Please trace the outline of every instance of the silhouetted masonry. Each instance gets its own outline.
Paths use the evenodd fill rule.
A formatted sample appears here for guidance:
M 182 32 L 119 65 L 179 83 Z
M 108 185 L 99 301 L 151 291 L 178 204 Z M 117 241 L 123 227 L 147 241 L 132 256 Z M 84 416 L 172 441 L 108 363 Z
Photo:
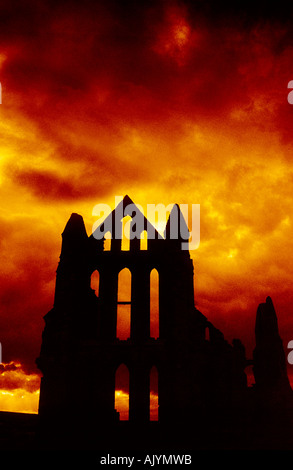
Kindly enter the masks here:
M 135 436 L 145 449 L 156 440 L 157 445 L 183 445 L 195 443 L 195 448 L 205 448 L 206 442 L 221 447 L 221 439 L 226 436 L 228 443 L 222 443 L 222 447 L 233 446 L 233 439 L 243 432 L 247 438 L 250 427 L 263 422 L 257 415 L 257 393 L 247 387 L 245 367 L 254 361 L 246 361 L 244 345 L 238 339 L 229 344 L 222 335 L 194 305 L 193 264 L 188 250 L 181 250 L 181 240 L 170 238 L 170 218 L 167 222 L 164 239 L 145 218 L 143 229 L 156 235 L 148 240 L 147 250 L 141 250 L 139 237 L 131 239 L 129 252 L 121 250 L 121 240 L 112 239 L 110 251 L 104 250 L 104 241 L 87 235 L 82 216 L 72 213 L 62 235 L 62 249 L 57 273 L 54 307 L 46 316 L 40 356 L 36 361 L 42 373 L 39 409 L 40 422 L 39 437 L 49 447 L 54 440 L 63 446 L 65 440 L 81 445 L 125 445 L 129 450 L 134 446 Z M 282 344 L 278 333 L 277 322 L 271 299 L 259 307 L 256 325 L 256 348 L 254 354 L 255 389 L 262 389 L 273 384 L 280 385 L 290 393 Z M 131 300 L 125 303 L 130 305 L 131 315 L 130 338 L 122 341 L 117 338 L 118 275 L 125 267 L 131 271 Z M 115 409 L 115 374 L 120 364 L 125 364 L 129 372 L 129 424 L 122 424 Z M 159 339 L 150 337 L 150 273 L 154 268 L 159 272 Z M 159 423 L 150 423 L 150 370 L 155 365 L 158 371 Z M 132 202 L 127 195 L 110 216 L 115 230 L 116 211 L 126 208 Z M 99 273 L 99 288 L 98 297 L 91 287 L 91 276 L 97 269 Z M 176 204 L 170 216 L 178 215 L 178 221 L 182 217 Z

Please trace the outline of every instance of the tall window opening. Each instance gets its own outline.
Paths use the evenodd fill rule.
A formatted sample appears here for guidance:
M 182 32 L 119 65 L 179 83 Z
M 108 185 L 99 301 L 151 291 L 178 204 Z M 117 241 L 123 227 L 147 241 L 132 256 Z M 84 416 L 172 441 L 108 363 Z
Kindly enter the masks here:
M 94 290 L 97 297 L 99 296 L 99 287 L 100 279 L 99 272 L 96 270 L 92 273 L 91 278 L 91 289 L 93 289 Z
M 110 251 L 111 249 L 111 234 L 109 231 L 105 233 L 104 238 L 105 238 L 104 241 L 104 251 Z
M 150 274 L 150 336 L 154 338 L 159 338 L 159 274 L 157 270 L 153 269 Z
M 208 326 L 206 327 L 205 328 L 205 339 L 206 341 L 210 341 L 210 331 Z
M 159 417 L 159 406 L 158 385 L 158 371 L 157 369 L 154 365 L 151 369 L 150 374 L 150 420 L 153 421 L 158 421 Z
M 125 364 L 121 364 L 116 371 L 115 380 L 115 409 L 119 414 L 119 419 L 122 421 L 129 420 L 129 372 L 127 367 Z
M 123 270 L 119 272 L 118 279 L 118 287 L 117 310 L 117 338 L 121 340 L 127 340 L 130 336 L 131 310 L 131 273 L 128 268 L 124 268 Z
M 140 239 L 140 250 L 147 250 L 148 248 L 148 246 L 147 231 L 145 230 L 141 232 Z
M 130 232 L 131 220 L 132 220 L 130 216 L 125 216 L 122 220 L 122 238 L 121 249 L 124 251 L 129 251 L 130 249 Z

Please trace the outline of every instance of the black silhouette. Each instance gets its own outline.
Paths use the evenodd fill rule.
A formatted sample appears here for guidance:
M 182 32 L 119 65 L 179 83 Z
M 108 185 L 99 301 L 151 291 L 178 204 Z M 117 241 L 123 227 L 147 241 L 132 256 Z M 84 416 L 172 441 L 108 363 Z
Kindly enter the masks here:
M 164 239 L 144 217 L 143 230 L 152 231 L 154 238 L 148 240 L 148 249 L 141 251 L 138 237 L 130 240 L 130 251 L 121 251 L 121 240 L 112 238 L 110 251 L 104 251 L 104 241 L 87 235 L 82 217 L 77 214 L 72 214 L 62 235 L 62 249 L 57 273 L 54 307 L 46 316 L 41 351 L 37 364 L 43 374 L 40 393 L 38 441 L 41 448 L 174 449 L 275 448 L 293 448 L 290 426 L 292 422 L 292 392 L 288 382 L 283 346 L 278 333 L 277 318 L 270 298 L 258 308 L 256 323 L 256 344 L 253 360 L 246 360 L 244 347 L 238 338 L 231 345 L 224 338 L 223 333 L 213 326 L 201 312 L 194 307 L 193 264 L 188 250 L 180 250 L 181 239 L 170 238 L 170 217 L 167 223 Z M 125 267 L 131 271 L 132 281 L 130 338 L 125 341 L 116 338 L 118 273 Z M 129 369 L 129 422 L 121 422 L 114 406 L 115 372 L 123 362 Z M 159 339 L 150 338 L 150 272 L 154 268 L 159 272 Z M 155 365 L 158 371 L 159 391 L 159 422 L 150 422 L 150 370 Z M 105 227 L 111 219 L 113 231 L 118 230 L 116 210 L 126 209 L 132 202 L 127 195 L 105 222 Z M 253 364 L 256 383 L 254 387 L 247 387 L 245 369 L 248 364 Z M 97 269 L 100 274 L 99 297 L 90 287 L 91 274 Z M 182 217 L 178 206 L 173 207 L 180 221 Z

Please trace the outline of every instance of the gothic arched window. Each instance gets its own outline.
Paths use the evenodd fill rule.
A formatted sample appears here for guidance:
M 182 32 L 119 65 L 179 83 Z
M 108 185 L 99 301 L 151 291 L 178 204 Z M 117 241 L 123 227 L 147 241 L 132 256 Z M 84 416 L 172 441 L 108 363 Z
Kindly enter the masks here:
M 117 310 L 117 333 L 116 335 L 118 339 L 124 340 L 130 337 L 131 306 L 131 271 L 127 268 L 125 268 L 119 272 L 118 279 L 118 287 Z
M 150 336 L 154 338 L 159 338 L 159 274 L 157 270 L 153 269 L 150 274 Z

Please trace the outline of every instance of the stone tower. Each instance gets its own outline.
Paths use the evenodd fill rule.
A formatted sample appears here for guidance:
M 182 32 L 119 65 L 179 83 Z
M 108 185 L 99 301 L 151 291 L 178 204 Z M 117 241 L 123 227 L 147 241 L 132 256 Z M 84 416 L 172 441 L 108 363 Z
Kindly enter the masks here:
M 115 374 L 121 363 L 127 366 L 129 373 L 129 424 L 134 430 L 145 429 L 150 419 L 150 369 L 155 366 L 158 372 L 159 420 L 157 425 L 166 430 L 179 429 L 194 420 L 204 420 L 217 409 L 224 410 L 229 400 L 231 390 L 240 389 L 246 386 L 244 349 L 238 339 L 232 347 L 225 340 L 222 333 L 217 329 L 194 307 L 193 264 L 188 250 L 181 250 L 182 232 L 188 239 L 188 231 L 178 205 L 173 206 L 163 238 L 138 209 L 141 231 L 146 231 L 148 238 L 147 250 L 141 250 L 139 232 L 131 239 L 128 252 L 121 249 L 122 222 L 125 215 L 130 217 L 130 234 L 137 220 L 132 217 L 134 204 L 126 195 L 98 229 L 104 233 L 109 229 L 112 236 L 110 250 L 104 250 L 104 239 L 96 239 L 95 232 L 88 237 L 81 215 L 72 214 L 62 234 L 62 249 L 56 277 L 55 301 L 52 310 L 44 316 L 45 322 L 41 351 L 37 364 L 43 374 L 39 402 L 40 432 L 47 440 L 54 433 L 60 436 L 94 434 L 98 437 L 105 434 L 108 428 L 110 437 L 119 427 L 119 416 L 115 409 Z M 154 269 L 159 273 L 159 338 L 152 338 L 150 334 L 150 273 Z M 129 305 L 131 318 L 129 339 L 124 340 L 117 339 L 117 309 L 120 304 Z M 117 298 L 119 274 L 124 268 L 130 269 L 131 277 L 131 297 L 127 300 Z M 99 274 L 99 286 L 98 297 L 91 287 L 91 276 L 96 270 Z M 171 226 L 174 222 L 180 225 L 177 238 L 172 237 Z
M 271 298 L 267 297 L 265 303 L 259 304 L 257 311 L 255 329 L 256 346 L 253 352 L 253 368 L 256 385 L 260 389 L 268 391 L 272 389 L 290 389 L 286 365 L 286 360 L 282 340 L 279 335 L 278 322 L 274 306 Z

